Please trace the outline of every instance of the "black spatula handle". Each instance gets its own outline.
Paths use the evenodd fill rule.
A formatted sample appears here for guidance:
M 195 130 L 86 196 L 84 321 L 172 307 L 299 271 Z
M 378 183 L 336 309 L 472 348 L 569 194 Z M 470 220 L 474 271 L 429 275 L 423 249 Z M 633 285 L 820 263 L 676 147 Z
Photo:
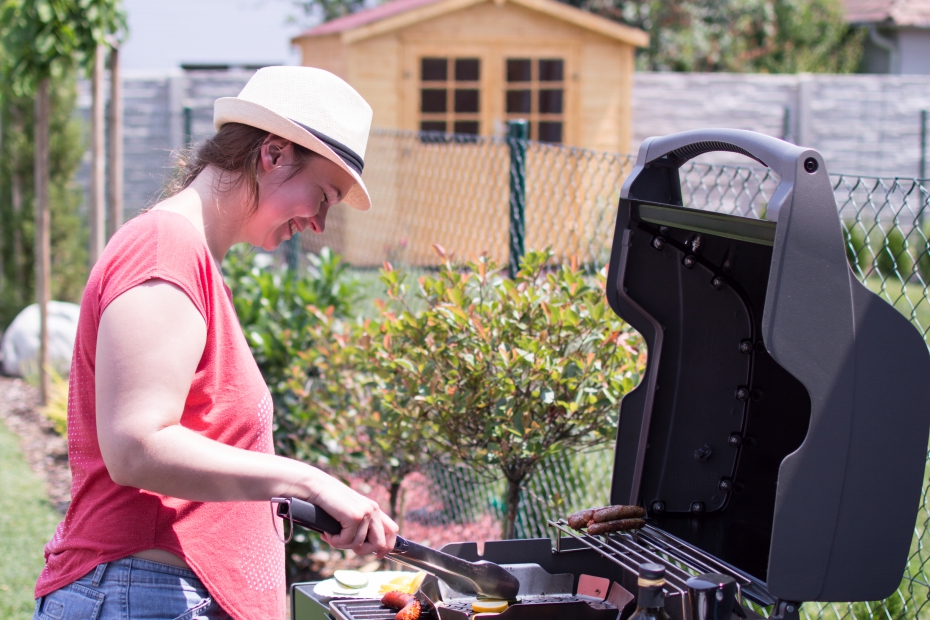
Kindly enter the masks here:
M 341 524 L 324 510 L 311 503 L 295 498 L 272 498 L 273 502 L 277 503 L 277 515 L 284 519 L 293 520 L 294 523 L 317 532 L 338 535 L 342 530 Z

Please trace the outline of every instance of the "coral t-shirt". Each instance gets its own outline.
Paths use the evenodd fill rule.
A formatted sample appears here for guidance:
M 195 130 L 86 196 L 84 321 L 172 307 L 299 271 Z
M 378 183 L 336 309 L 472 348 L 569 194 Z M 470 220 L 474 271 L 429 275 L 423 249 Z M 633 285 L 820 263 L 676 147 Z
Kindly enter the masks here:
M 238 323 L 230 292 L 199 231 L 183 215 L 156 209 L 138 216 L 119 229 L 92 270 L 82 300 L 70 378 L 68 413 L 69 460 L 72 472 L 72 501 L 65 517 L 45 550 L 46 565 L 35 588 L 36 598 L 71 583 L 99 565 L 148 549 L 164 549 L 184 559 L 227 613 L 238 620 L 279 619 L 285 616 L 284 546 L 275 535 L 268 502 L 192 502 L 114 483 L 107 472 L 97 440 L 95 405 L 95 358 L 97 334 L 102 313 L 117 296 L 150 279 L 169 281 L 185 292 L 202 315 L 207 327 L 206 344 L 191 385 L 180 422 L 182 426 L 211 439 L 243 449 L 273 454 L 271 397 Z

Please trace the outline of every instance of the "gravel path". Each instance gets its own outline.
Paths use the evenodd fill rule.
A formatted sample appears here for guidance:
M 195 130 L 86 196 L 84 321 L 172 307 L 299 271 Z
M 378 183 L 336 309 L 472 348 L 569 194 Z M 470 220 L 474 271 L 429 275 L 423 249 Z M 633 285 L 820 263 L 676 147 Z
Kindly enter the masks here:
M 32 470 L 44 481 L 50 501 L 60 513 L 64 514 L 70 501 L 71 474 L 68 464 L 67 442 L 65 438 L 57 434 L 52 423 L 38 412 L 38 391 L 21 379 L 0 376 L 0 417 L 9 429 L 21 439 L 20 447 Z

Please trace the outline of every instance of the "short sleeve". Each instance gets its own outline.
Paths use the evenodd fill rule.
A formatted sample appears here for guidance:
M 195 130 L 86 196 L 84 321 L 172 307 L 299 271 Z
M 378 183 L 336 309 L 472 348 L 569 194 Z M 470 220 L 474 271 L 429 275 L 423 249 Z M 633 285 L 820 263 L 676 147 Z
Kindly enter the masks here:
M 100 317 L 112 301 L 130 289 L 152 279 L 164 280 L 180 288 L 189 298 L 208 324 L 211 317 L 209 289 L 212 272 L 212 259 L 203 237 L 190 221 L 180 214 L 159 210 L 145 213 L 126 224 L 114 235 L 95 269 L 101 269 L 98 292 Z

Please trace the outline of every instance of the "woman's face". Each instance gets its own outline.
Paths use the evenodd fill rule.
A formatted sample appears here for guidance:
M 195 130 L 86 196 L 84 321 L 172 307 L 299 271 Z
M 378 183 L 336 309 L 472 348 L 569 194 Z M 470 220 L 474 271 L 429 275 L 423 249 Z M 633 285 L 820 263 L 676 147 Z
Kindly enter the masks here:
M 327 212 L 331 206 L 341 201 L 354 183 L 354 179 L 339 166 L 322 156 L 313 156 L 302 164 L 296 163 L 293 143 L 276 136 L 269 136 L 262 147 L 258 178 L 259 188 L 258 206 L 243 225 L 245 241 L 269 251 L 274 249 L 297 233 L 309 228 L 318 235 L 324 231 Z M 295 175 L 295 165 L 301 166 Z

